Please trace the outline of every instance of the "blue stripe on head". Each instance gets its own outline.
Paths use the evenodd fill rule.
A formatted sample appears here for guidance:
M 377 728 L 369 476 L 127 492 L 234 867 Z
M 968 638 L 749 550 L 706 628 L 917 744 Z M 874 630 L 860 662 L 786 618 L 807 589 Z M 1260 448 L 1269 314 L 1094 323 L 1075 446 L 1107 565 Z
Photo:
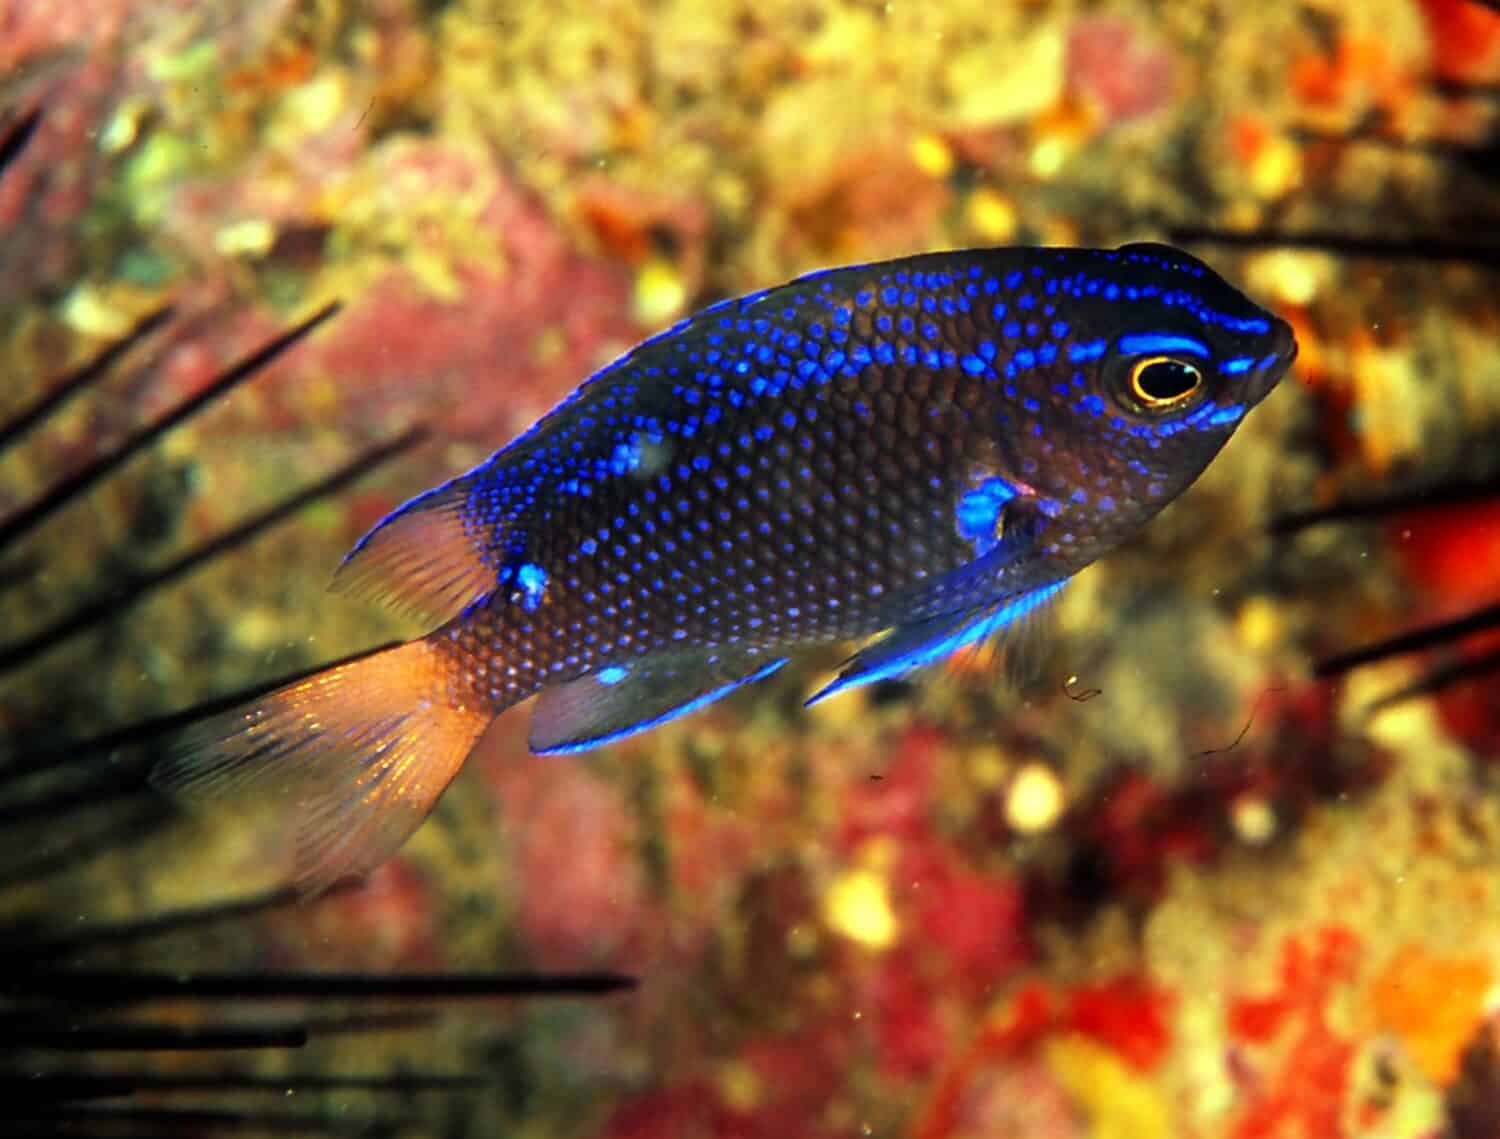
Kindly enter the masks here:
M 1202 342 L 1194 338 L 1176 334 L 1146 333 L 1121 336 L 1117 343 L 1118 350 L 1125 355 L 1180 352 L 1207 358 L 1210 354 L 1209 348 Z
M 1215 411 L 1204 420 L 1206 424 L 1212 426 L 1223 426 L 1237 422 L 1246 414 L 1247 408 L 1243 405 L 1236 404 L 1223 407 Z

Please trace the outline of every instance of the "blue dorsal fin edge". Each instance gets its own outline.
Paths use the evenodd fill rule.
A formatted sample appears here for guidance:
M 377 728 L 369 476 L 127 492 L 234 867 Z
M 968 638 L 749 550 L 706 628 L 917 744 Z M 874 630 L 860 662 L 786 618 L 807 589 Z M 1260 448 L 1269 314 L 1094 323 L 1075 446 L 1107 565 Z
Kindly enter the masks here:
M 496 571 L 487 559 L 481 533 L 471 523 L 470 497 L 475 483 L 473 473 L 453 479 L 406 502 L 365 534 L 343 559 L 330 586 L 336 592 L 381 603 L 394 610 L 420 616 L 432 627 L 456 616 L 488 597 L 497 587 Z
M 993 635 L 1036 610 L 1054 597 L 1067 582 L 1058 581 L 997 603 L 895 627 L 890 633 L 850 658 L 841 670 L 837 678 L 807 699 L 804 706 L 810 706 L 849 689 L 892 678 L 937 661 Z
M 529 746 L 536 755 L 571 754 L 590 750 L 647 730 L 696 711 L 724 697 L 736 689 L 770 676 L 786 663 L 786 657 L 770 659 L 762 651 L 722 648 L 667 654 L 606 667 L 540 693 L 532 715 Z

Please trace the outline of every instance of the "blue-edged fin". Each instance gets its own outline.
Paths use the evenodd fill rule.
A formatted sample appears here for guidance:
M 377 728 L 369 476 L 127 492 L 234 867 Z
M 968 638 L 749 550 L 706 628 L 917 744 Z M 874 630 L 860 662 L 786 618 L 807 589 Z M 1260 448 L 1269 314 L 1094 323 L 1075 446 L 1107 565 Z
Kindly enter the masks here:
M 387 517 L 362 538 L 347 555 L 334 575 L 331 587 L 336 592 L 381 603 L 395 611 L 423 618 L 432 624 L 444 623 L 496 589 L 497 573 L 484 559 L 481 532 L 471 524 L 468 503 L 471 480 L 467 475 L 414 498 Z
M 530 748 L 537 754 L 562 754 L 590 749 L 650 728 L 703 707 L 743 685 L 767 677 L 783 665 L 786 658 L 773 658 L 762 652 L 721 647 L 688 652 L 659 654 L 604 669 L 544 691 L 537 699 L 530 726 Z
M 897 627 L 847 660 L 836 679 L 806 700 L 808 706 L 851 688 L 898 676 L 941 659 L 963 648 L 976 645 L 1026 618 L 1058 593 L 1065 583 L 1060 581 L 1007 599 L 1001 602 L 935 617 Z

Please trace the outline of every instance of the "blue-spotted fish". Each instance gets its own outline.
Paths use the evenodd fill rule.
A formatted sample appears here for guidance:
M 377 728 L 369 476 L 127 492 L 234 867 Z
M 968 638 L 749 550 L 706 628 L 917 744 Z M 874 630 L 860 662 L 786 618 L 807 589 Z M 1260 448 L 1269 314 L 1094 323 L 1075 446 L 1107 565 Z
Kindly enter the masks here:
M 640 345 L 590 379 L 536 425 L 475 469 L 406 503 L 357 544 L 336 575 L 334 588 L 399 604 L 428 618 L 428 636 L 313 676 L 203 724 L 153 773 L 158 784 L 196 796 L 252 789 L 280 794 L 297 838 L 297 881 L 313 890 L 382 862 L 419 826 L 494 716 L 535 695 L 529 742 L 538 754 L 588 749 L 686 713 L 777 670 L 801 648 L 876 635 L 814 699 L 913 669 L 990 636 L 1048 600 L 1078 571 L 1129 536 L 1190 485 L 1295 358 L 1292 331 L 1190 255 L 1162 245 L 1130 245 L 1116 250 L 1008 248 L 939 253 L 815 273 L 779 287 L 715 305 Z

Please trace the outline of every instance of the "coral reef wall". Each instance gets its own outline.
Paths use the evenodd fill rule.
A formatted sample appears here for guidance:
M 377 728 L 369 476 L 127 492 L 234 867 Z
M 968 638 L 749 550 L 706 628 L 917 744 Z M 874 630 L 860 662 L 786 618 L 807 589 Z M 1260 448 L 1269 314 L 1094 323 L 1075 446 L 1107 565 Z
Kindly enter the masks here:
M 404 497 L 482 459 L 623 349 L 701 305 L 827 265 L 961 245 L 1116 243 L 1227 231 L 1325 234 L 1311 243 L 1194 244 L 1195 250 L 1296 326 L 1300 363 L 1188 496 L 1065 594 L 1025 684 L 973 659 L 804 711 L 800 703 L 840 658 L 817 658 L 722 706 L 592 755 L 543 761 L 525 753 L 524 712 L 504 718 L 410 846 L 359 889 L 268 916 L 235 937 L 183 936 L 167 944 L 175 965 L 215 960 L 246 969 L 615 969 L 639 978 L 635 991 L 602 1004 L 505 1005 L 417 1044 L 395 1032 L 339 1044 L 300 1062 L 395 1070 L 437 1057 L 494 1073 L 501 1087 L 454 1101 L 431 1134 L 729 1138 L 1490 1137 L 1500 1129 L 1500 677 L 1496 670 L 1388 707 L 1375 706 L 1429 666 L 1494 652 L 1493 632 L 1329 679 L 1313 666 L 1334 651 L 1500 600 L 1500 361 L 1495 249 L 1500 13 L 1470 0 L 1113 0 L 760 0 L 0 2 L 0 105 L 46 108 L 34 142 L 0 187 L 0 372 L 0 419 L 169 300 L 179 317 L 149 357 L 25 446 L 0 451 L 0 515 L 186 394 L 285 324 L 335 298 L 344 310 L 303 345 L 30 538 L 52 570 L 0 591 L 0 624 L 18 632 L 68 608 L 80 583 L 131 575 L 396 430 L 422 423 L 430 441 L 402 463 L 0 681 L 0 737 L 81 737 L 413 631 L 323 590 L 347 546 Z M 274 861 L 230 820 L 200 818 L 0 901 L 6 915 L 62 905 L 91 921 L 190 905 L 275 885 Z M 1358 495 L 1463 477 L 1490 496 L 1273 535 L 1273 518 Z M 1434 256 L 1353 246 L 1389 237 Z

